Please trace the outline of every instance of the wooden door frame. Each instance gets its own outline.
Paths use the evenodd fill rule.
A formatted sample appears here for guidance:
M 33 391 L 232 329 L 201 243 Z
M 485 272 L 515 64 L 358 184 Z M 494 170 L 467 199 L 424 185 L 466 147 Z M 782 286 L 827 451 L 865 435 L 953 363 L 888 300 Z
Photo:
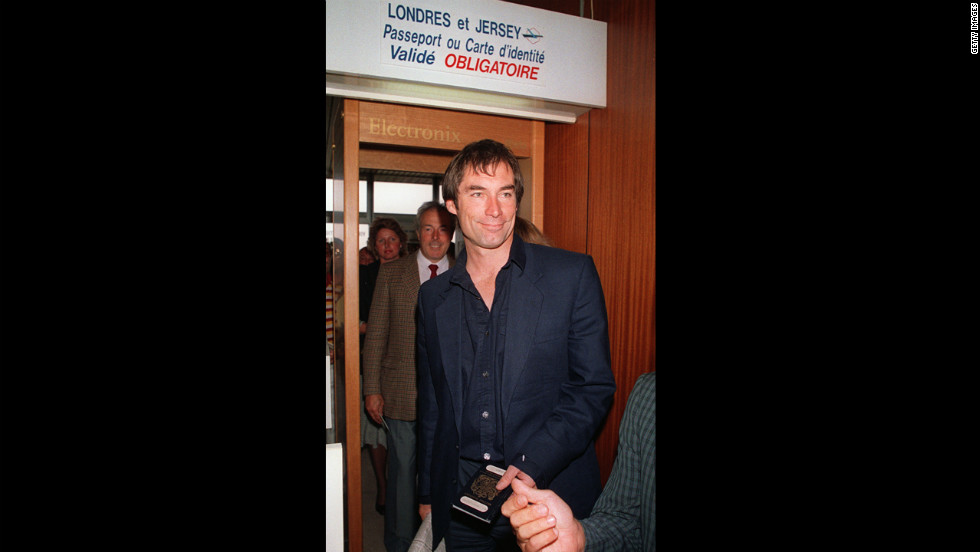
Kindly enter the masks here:
M 358 282 L 359 270 L 358 253 L 360 213 L 358 202 L 361 163 L 388 164 L 386 168 L 442 173 L 455 153 L 472 141 L 490 137 L 506 144 L 519 159 L 525 179 L 525 193 L 520 213 L 540 228 L 544 229 L 544 173 L 545 123 L 541 121 L 403 105 L 345 99 L 342 111 L 344 130 L 343 158 L 344 200 L 343 218 L 344 260 L 344 282 Z M 363 541 L 360 407 L 361 403 L 359 346 L 345 347 L 346 476 L 348 552 L 363 552 Z M 359 286 L 347 284 L 345 288 L 345 303 L 353 308 L 344 308 L 344 341 L 349 344 L 359 344 Z

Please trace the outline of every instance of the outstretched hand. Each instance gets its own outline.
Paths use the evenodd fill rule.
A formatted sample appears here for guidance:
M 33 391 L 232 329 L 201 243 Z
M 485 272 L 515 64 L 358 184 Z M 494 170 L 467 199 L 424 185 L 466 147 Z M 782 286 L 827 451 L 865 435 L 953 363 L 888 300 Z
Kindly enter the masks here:
M 518 478 L 512 481 L 513 493 L 502 506 L 502 514 L 509 518 L 519 546 L 523 552 L 584 552 L 585 536 L 581 524 L 575 519 L 569 506 L 557 494 L 549 490 L 540 490 L 529 487 Z

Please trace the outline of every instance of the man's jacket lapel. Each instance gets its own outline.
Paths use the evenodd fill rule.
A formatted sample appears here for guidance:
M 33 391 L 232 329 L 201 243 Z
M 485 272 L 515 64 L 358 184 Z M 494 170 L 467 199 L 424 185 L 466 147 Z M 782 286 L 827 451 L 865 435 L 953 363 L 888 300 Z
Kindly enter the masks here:
M 531 350 L 534 337 L 543 302 L 543 294 L 535 284 L 542 275 L 533 268 L 532 256 L 529 251 L 525 269 L 520 275 L 513 275 L 510 284 L 509 301 L 506 327 L 504 360 L 502 377 L 501 404 L 505 413 L 509 411 L 509 404 L 517 385 L 527 367 L 526 362 Z
M 447 288 L 441 297 L 442 301 L 435 309 L 436 323 L 439 338 L 442 366 L 452 398 L 452 402 L 457 431 L 461 428 L 462 394 L 461 353 L 462 348 L 461 337 L 463 313 L 462 302 L 462 291 L 459 287 L 446 283 Z

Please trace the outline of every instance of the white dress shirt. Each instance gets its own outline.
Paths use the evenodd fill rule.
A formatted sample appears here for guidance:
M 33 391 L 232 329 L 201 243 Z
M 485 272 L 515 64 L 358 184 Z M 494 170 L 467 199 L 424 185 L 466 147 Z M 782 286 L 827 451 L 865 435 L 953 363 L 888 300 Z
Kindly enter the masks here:
M 437 275 L 443 273 L 449 269 L 449 262 L 448 255 L 444 255 L 442 259 L 435 263 L 432 262 L 428 259 L 419 251 L 416 254 L 419 270 L 420 282 L 423 283 L 430 279 L 431 272 L 429 266 L 431 264 L 435 264 L 438 266 L 437 271 Z

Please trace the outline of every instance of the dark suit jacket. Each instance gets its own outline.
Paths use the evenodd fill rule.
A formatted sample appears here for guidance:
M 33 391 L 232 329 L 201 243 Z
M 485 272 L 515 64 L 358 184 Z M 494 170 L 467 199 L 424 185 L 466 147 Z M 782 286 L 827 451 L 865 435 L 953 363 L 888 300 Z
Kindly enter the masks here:
M 533 478 L 539 488 L 551 488 L 569 504 L 577 517 L 587 517 L 602 488 L 593 440 L 611 404 L 615 386 L 610 364 L 606 307 L 597 271 L 590 256 L 549 247 L 527 244 L 515 235 L 511 257 L 520 256 L 515 248 L 524 248 L 525 267 L 511 275 L 501 396 L 506 464 L 516 466 Z M 465 250 L 452 269 L 421 286 L 419 294 L 418 349 L 419 421 L 419 502 L 432 505 L 434 544 L 445 535 L 457 486 L 463 385 L 458 359 L 461 340 L 464 290 L 450 281 L 455 272 L 465 269 Z

